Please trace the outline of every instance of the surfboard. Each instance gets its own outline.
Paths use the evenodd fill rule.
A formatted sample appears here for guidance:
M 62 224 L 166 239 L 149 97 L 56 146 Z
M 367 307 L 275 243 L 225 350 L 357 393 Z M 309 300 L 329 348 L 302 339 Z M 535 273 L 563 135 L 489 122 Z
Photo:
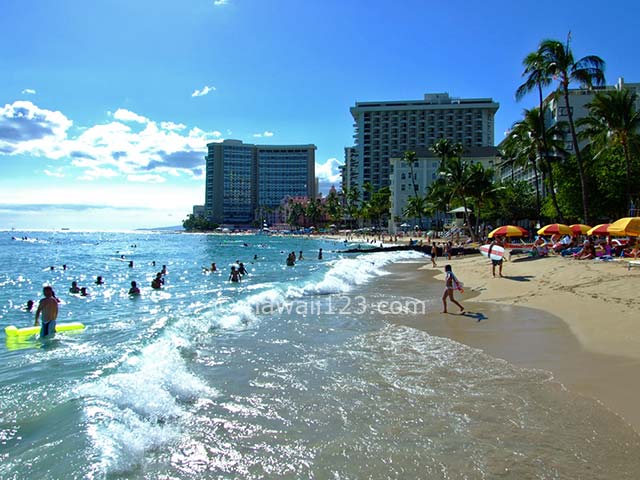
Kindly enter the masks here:
M 490 244 L 482 245 L 479 250 L 482 255 L 496 261 L 502 260 L 504 255 L 505 251 L 503 247 L 498 245 L 493 245 L 492 249 Z M 491 247 L 491 255 L 488 254 Z
M 5 333 L 7 337 L 26 336 L 39 334 L 41 327 L 37 326 L 18 328 L 12 325 L 5 327 Z M 62 323 L 56 324 L 56 333 L 61 332 L 73 331 L 77 331 L 85 329 L 85 325 L 79 322 L 70 322 L 66 323 Z

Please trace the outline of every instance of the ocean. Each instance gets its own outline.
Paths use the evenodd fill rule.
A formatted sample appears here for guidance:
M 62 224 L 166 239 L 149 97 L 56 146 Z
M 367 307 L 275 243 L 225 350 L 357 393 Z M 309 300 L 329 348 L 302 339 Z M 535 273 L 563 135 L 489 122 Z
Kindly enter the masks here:
M 133 232 L 32 232 L 0 231 L 0 479 L 199 479 L 203 478 L 432 479 L 638 479 L 640 468 L 640 439 L 624 421 L 594 400 L 567 391 L 545 371 L 519 368 L 473 348 L 389 321 L 400 316 L 428 315 L 440 309 L 441 284 L 424 285 L 424 296 L 380 288 L 391 275 L 390 266 L 424 261 L 416 251 L 357 254 L 340 253 L 346 244 L 314 238 Z M 4 336 L 4 326 L 31 326 L 34 315 L 23 310 L 28 300 L 41 298 L 43 285 L 52 285 L 60 302 L 58 322 L 83 321 L 87 330 L 57 335 L 49 341 L 32 337 L 16 341 Z M 228 281 L 229 269 L 237 261 L 243 262 L 249 273 L 237 284 Z M 151 290 L 150 282 L 164 264 L 168 268 L 162 290 Z M 303 258 L 292 267 L 286 266 L 286 254 L 303 250 Z M 88 297 L 68 293 L 72 280 L 88 289 Z M 133 298 L 127 292 L 134 279 L 143 293 Z M 202 270 L 216 261 L 217 273 Z M 102 275 L 104 286 L 94 283 Z

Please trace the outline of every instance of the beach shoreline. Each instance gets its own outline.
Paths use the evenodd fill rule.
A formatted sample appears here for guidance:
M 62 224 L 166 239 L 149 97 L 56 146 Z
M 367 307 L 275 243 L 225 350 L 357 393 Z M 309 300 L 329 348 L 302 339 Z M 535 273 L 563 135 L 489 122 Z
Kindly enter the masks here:
M 557 257 L 544 258 L 532 261 L 505 262 L 502 278 L 492 278 L 491 265 L 486 258 L 475 255 L 448 260 L 440 258 L 435 269 L 429 260 L 398 263 L 389 268 L 390 274 L 375 286 L 390 295 L 437 295 L 433 308 L 424 314 L 389 317 L 389 321 L 425 331 L 432 335 L 450 338 L 520 367 L 549 370 L 555 379 L 570 391 L 593 398 L 619 415 L 640 434 L 640 412 L 636 407 L 640 388 L 636 381 L 640 372 L 640 326 L 636 320 L 639 302 L 634 291 L 634 283 L 627 280 L 640 278 L 640 272 L 627 269 L 623 262 L 576 261 Z M 448 314 L 442 314 L 440 297 L 444 283 L 443 266 L 451 264 L 457 277 L 465 283 L 465 294 L 455 296 L 465 307 L 466 315 L 459 315 L 454 305 Z M 613 292 L 614 302 L 603 294 L 609 291 Z M 597 293 L 591 287 L 598 286 Z

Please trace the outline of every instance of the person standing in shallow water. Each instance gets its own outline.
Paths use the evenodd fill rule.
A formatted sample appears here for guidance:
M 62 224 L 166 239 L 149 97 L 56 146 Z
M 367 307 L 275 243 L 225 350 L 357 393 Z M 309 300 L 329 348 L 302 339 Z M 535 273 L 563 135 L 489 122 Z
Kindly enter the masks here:
M 34 326 L 39 326 L 39 318 L 42 313 L 42 324 L 40 333 L 40 337 L 43 338 L 47 337 L 52 338 L 55 334 L 56 321 L 58 314 L 58 301 L 55 297 L 55 295 L 51 286 L 45 286 L 43 289 L 44 298 L 40 300 L 35 316 L 35 321 Z
M 464 307 L 458 302 L 454 298 L 453 294 L 455 290 L 461 290 L 461 284 L 455 276 L 452 271 L 452 267 L 449 265 L 445 265 L 445 289 L 443 293 L 442 299 L 443 305 L 443 309 L 442 313 L 448 313 L 447 308 L 447 297 L 455 304 L 460 308 L 460 312 L 462 315 L 465 311 Z
M 323 258 L 323 250 L 321 247 L 319 250 L 318 256 L 318 260 L 322 260 Z

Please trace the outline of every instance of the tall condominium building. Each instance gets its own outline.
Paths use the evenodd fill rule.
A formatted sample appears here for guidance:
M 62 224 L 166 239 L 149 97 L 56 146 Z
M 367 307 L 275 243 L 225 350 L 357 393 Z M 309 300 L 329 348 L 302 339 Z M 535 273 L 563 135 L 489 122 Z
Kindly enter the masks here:
M 220 143 L 207 144 L 208 154 L 206 158 L 205 215 L 210 221 L 222 224 L 249 224 L 259 217 L 262 210 L 277 208 L 284 197 L 291 196 L 306 196 L 312 199 L 316 194 L 315 169 L 315 145 L 260 145 L 246 144 L 238 140 L 226 140 Z
M 350 180 L 350 185 L 357 185 L 362 189 L 363 183 L 370 182 L 375 189 L 389 185 L 390 166 L 389 159 L 402 156 L 404 151 L 428 148 L 442 137 L 461 144 L 465 147 L 477 147 L 494 146 L 494 116 L 500 105 L 489 98 L 462 99 L 450 97 L 447 93 L 424 94 L 424 100 L 368 102 L 357 102 L 351 109 L 355 130 L 355 154 L 345 160 L 357 161 L 357 165 L 350 169 L 348 164 L 346 169 L 355 173 Z

